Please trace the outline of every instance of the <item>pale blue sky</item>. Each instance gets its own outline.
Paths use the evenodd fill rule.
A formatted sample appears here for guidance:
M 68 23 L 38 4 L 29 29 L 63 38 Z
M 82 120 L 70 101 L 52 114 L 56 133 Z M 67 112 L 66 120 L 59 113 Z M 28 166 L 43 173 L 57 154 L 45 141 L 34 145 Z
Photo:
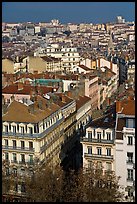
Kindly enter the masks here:
M 127 20 L 125 21 L 135 21 L 135 2 L 2 2 L 2 21 L 5 22 L 24 22 L 28 21 L 37 22 L 43 21 L 45 22 L 49 22 L 53 19 L 59 19 L 61 23 L 66 23 L 70 22 L 75 23 L 79 23 L 83 22 L 88 23 L 99 23 L 114 22 L 116 18 L 116 16 L 121 15 Z

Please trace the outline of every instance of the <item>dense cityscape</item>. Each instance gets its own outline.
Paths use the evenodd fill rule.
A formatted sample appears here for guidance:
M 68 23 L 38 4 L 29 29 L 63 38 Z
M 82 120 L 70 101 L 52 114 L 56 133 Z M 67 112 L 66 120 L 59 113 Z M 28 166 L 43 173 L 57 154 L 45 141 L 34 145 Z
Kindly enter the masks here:
M 128 202 L 135 202 L 135 21 L 129 22 L 122 16 L 116 16 L 115 22 L 97 24 L 89 23 L 70 23 L 62 24 L 59 19 L 54 19 L 49 22 L 43 22 L 35 23 L 31 22 L 15 23 L 2 22 L 2 163 L 2 202 L 27 202 L 31 201 L 36 202 L 42 201 L 49 202 L 66 202 L 72 201 L 82 202 L 86 201 L 107 202 L 123 201 Z M 94 174 L 94 182 L 86 187 L 86 172 L 90 172 L 92 180 Z M 112 179 L 112 174 L 115 174 L 115 180 Z M 101 173 L 96 175 L 95 169 Z M 107 183 L 101 185 L 100 181 Z M 96 192 L 94 196 L 92 189 Z M 86 188 L 88 193 L 84 192 Z M 106 188 L 109 189 L 107 194 Z

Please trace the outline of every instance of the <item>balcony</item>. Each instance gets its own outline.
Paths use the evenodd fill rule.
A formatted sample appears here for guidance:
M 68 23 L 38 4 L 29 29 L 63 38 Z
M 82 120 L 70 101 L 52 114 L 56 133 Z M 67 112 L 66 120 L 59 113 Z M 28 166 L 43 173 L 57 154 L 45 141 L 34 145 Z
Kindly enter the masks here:
M 112 160 L 113 159 L 113 155 L 110 156 L 102 154 L 100 155 L 96 154 L 92 154 L 84 153 L 84 157 L 94 159 L 101 159 Z
M 11 160 L 11 164 L 12 163 L 18 164 L 18 161 L 16 160 Z
M 84 142 L 97 143 L 110 144 L 114 144 L 114 140 L 110 140 L 100 139 L 95 139 L 83 137 L 83 138 L 80 139 L 80 142 Z
M 127 182 L 133 182 L 133 178 L 129 177 L 131 178 L 127 178 Z
M 55 142 L 60 138 L 58 137 L 61 137 L 64 131 L 64 130 L 65 129 L 61 130 L 59 134 L 56 134 L 54 138 L 53 137 L 53 141 L 52 139 L 49 143 L 45 143 L 41 148 L 40 146 L 40 151 L 43 152 L 44 151 Z
M 127 160 L 126 163 L 129 164 L 133 165 L 133 160 Z
M 123 133 L 130 133 L 135 134 L 135 128 L 131 128 L 123 127 Z
M 34 148 L 24 147 L 25 148 L 21 147 L 10 146 L 2 145 L 2 149 L 5 150 L 11 150 L 25 152 L 33 152 L 36 150 Z

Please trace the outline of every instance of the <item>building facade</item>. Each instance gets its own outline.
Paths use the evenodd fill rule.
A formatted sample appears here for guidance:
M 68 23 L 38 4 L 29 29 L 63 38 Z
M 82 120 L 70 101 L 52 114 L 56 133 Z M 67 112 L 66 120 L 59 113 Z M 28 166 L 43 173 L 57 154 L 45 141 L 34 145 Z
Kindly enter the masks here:
M 116 122 L 116 138 L 115 142 L 116 148 L 116 158 L 115 171 L 117 176 L 120 176 L 119 184 L 120 184 L 125 192 L 125 197 L 129 202 L 134 200 L 135 198 L 135 101 L 128 98 L 127 100 L 117 101 L 116 108 L 117 113 Z

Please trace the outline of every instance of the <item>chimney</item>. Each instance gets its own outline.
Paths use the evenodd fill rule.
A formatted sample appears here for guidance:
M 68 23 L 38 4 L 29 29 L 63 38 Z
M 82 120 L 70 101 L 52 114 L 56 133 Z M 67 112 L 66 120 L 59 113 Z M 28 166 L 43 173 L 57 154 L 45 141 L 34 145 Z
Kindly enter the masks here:
M 110 68 L 112 71 L 113 66 L 111 61 L 110 64 Z
M 116 101 L 116 112 L 120 112 L 122 108 L 122 102 L 120 101 Z
M 30 105 L 28 110 L 30 113 L 34 113 L 34 104 Z
M 67 91 L 67 96 L 71 98 L 72 98 L 72 92 L 71 91 Z
M 129 100 L 127 101 L 132 100 L 133 100 L 133 96 L 129 95 L 127 99 Z
M 107 105 L 110 105 L 111 101 L 110 98 L 107 98 Z
M 100 69 L 100 58 L 98 58 L 98 66 Z
M 19 62 L 19 56 L 16 56 L 16 62 Z
M 18 82 L 17 86 L 18 84 L 18 90 L 23 90 L 23 83 L 22 82 Z
M 65 97 L 64 93 L 63 95 L 62 93 L 62 102 L 66 103 L 64 102 L 66 102 Z

